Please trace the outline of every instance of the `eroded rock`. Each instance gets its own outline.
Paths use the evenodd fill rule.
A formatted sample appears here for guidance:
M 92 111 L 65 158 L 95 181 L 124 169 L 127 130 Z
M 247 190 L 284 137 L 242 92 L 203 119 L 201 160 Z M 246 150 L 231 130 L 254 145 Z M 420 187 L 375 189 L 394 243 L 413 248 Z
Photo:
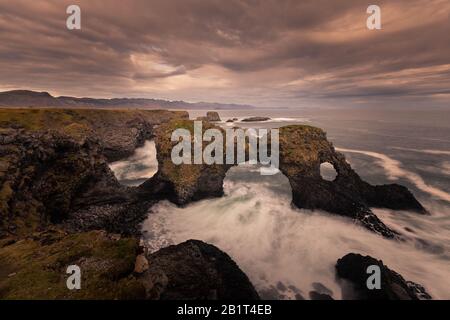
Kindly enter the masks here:
M 350 286 L 344 284 L 343 291 L 343 299 L 360 299 L 364 300 L 368 299 L 399 300 L 408 300 L 431 299 L 431 297 L 422 286 L 414 282 L 405 280 L 400 274 L 390 269 L 380 260 L 367 256 L 363 256 L 359 254 L 350 253 L 337 261 L 336 268 L 336 272 L 338 277 L 349 282 Z M 379 266 L 381 273 L 381 288 L 369 290 L 366 283 L 367 280 L 370 275 L 367 272 L 367 268 L 373 265 Z
M 393 209 L 410 210 L 420 213 L 427 213 L 407 188 L 396 184 L 377 186 L 373 186 L 362 180 L 346 161 L 343 154 L 336 152 L 332 144 L 327 140 L 325 132 L 318 128 L 302 125 L 293 125 L 280 128 L 280 170 L 289 180 L 291 185 L 293 204 L 300 208 L 315 210 L 322 210 L 351 218 L 370 230 L 388 238 L 394 238 L 399 236 L 394 231 L 390 229 L 371 211 L 370 207 L 380 207 Z M 155 142 L 158 154 L 159 171 L 155 176 L 141 186 L 140 190 L 144 193 L 150 194 L 162 199 L 167 199 L 179 205 L 184 205 L 192 201 L 223 195 L 223 181 L 227 171 L 232 165 L 222 164 L 207 165 L 203 164 L 187 164 L 175 165 L 171 160 L 171 151 L 175 143 L 170 141 L 171 134 L 177 128 L 184 128 L 193 131 L 193 122 L 188 120 L 183 120 L 168 123 L 157 129 Z M 338 173 L 333 181 L 324 180 L 320 173 L 320 165 L 325 162 L 330 163 Z M 204 123 L 203 130 L 215 127 L 211 124 Z
M 177 300 L 191 299 L 198 300 L 212 299 L 241 300 L 254 300 L 260 298 L 248 278 L 228 255 L 212 245 L 196 240 L 190 240 L 179 245 L 167 247 L 147 256 L 149 263 L 149 268 L 141 277 L 146 289 L 148 299 Z

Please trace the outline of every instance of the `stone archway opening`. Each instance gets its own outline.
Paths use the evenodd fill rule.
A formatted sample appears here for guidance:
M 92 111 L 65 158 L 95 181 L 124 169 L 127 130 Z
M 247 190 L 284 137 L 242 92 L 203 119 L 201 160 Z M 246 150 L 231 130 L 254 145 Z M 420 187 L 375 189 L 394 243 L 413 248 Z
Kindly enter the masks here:
M 157 173 L 158 169 L 157 152 L 154 140 L 147 140 L 142 147 L 135 149 L 134 154 L 127 158 L 110 163 L 109 166 L 117 179 L 122 185 L 131 186 L 139 186 Z
M 322 162 L 320 166 L 320 174 L 323 180 L 330 181 L 330 182 L 335 181 L 336 177 L 337 179 L 338 174 L 334 166 L 334 165 L 329 162 Z
M 257 198 L 264 198 L 269 202 L 274 201 L 275 198 L 290 205 L 292 201 L 292 188 L 289 179 L 280 171 L 273 175 L 261 175 L 261 166 L 257 165 L 241 164 L 230 168 L 227 172 L 223 183 L 225 196 L 232 194 L 235 196 L 238 194 L 243 197 L 257 195 Z

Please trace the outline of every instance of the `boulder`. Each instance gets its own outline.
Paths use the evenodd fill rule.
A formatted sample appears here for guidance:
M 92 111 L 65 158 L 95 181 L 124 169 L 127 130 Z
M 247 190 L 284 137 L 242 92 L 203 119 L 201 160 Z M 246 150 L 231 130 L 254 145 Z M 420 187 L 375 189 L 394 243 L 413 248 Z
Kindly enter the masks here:
M 228 255 L 212 245 L 196 240 L 190 240 L 181 244 L 164 248 L 152 254 L 148 254 L 149 268 L 140 278 L 146 288 L 147 298 L 151 299 L 172 300 L 203 300 L 207 299 L 244 300 L 258 300 L 259 296 L 248 278 Z
M 390 269 L 381 261 L 369 256 L 363 256 L 359 254 L 350 253 L 337 261 L 336 268 L 336 272 L 338 277 L 348 282 L 350 286 L 344 284 L 343 299 L 356 299 L 371 300 L 375 299 L 392 300 L 408 300 L 431 299 L 431 297 L 422 286 L 414 282 L 405 280 L 400 274 Z M 370 274 L 367 273 L 367 268 L 372 265 L 379 266 L 381 273 L 381 289 L 368 289 L 366 282 Z

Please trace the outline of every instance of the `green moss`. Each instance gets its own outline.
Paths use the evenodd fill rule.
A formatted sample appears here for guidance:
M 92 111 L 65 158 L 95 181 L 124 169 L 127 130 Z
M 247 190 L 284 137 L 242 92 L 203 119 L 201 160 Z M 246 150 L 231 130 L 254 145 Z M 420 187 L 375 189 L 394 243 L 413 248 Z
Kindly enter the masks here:
M 158 123 L 179 117 L 187 117 L 187 112 L 160 110 L 135 110 L 131 109 L 125 110 L 121 109 L 115 110 L 93 109 L 56 109 L 52 108 L 32 109 L 0 109 L 0 129 L 15 127 L 23 128 L 31 131 L 46 130 L 50 129 L 59 131 L 71 136 L 78 138 L 95 131 L 104 124 L 113 125 L 123 125 L 132 120 L 138 118 L 144 119 L 150 123 Z
M 0 299 L 115 299 L 138 298 L 143 297 L 144 291 L 141 283 L 131 275 L 138 250 L 137 240 L 133 238 L 123 238 L 119 240 L 109 239 L 106 233 L 98 231 L 68 235 L 56 230 L 51 230 L 44 233 L 34 235 L 32 239 L 22 240 L 4 247 L 0 249 Z M 66 284 L 67 277 L 66 270 L 67 266 L 74 264 L 80 266 L 82 274 L 81 290 L 68 290 Z

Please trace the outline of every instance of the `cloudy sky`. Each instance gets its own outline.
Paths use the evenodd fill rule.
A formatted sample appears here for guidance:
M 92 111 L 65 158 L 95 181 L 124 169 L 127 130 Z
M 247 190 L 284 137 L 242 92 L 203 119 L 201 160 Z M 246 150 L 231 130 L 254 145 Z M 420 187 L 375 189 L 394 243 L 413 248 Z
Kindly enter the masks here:
M 140 97 L 242 103 L 266 107 L 290 106 L 332 106 L 399 105 L 450 106 L 450 0 L 391 0 L 387 1 L 333 0 L 246 0 L 85 0 L 81 1 L 49 0 L 0 0 L 0 91 L 19 88 L 46 91 L 56 95 L 103 97 Z M 70 31 L 66 27 L 66 8 L 73 3 L 81 7 L 82 29 Z M 367 8 L 370 3 L 381 6 L 382 30 L 366 29 Z

